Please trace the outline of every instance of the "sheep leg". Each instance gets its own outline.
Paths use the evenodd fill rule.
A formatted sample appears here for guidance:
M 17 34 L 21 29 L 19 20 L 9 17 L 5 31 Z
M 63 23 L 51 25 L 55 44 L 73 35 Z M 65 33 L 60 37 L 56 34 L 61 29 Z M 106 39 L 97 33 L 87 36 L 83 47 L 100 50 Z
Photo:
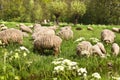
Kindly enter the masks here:
M 59 48 L 54 48 L 54 55 L 57 56 L 58 56 L 59 50 Z

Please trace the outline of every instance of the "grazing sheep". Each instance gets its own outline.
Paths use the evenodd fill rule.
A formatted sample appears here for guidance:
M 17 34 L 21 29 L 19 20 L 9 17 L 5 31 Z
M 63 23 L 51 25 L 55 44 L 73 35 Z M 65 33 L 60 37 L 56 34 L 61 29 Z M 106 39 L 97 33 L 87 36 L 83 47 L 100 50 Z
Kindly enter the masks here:
M 21 24 L 19 25 L 20 29 L 20 30 L 24 31 L 22 32 L 32 33 L 32 30 L 28 27 L 23 24 Z
M 2 27 L 0 29 L 2 31 L 8 29 L 8 27 L 6 26 Z
M 65 30 L 71 30 L 71 26 L 67 26 L 60 28 L 60 31 Z
M 1 27 L 5 27 L 5 24 L 1 24 L 0 27 L 1 29 Z
M 102 53 L 106 54 L 106 51 L 104 45 L 100 42 L 97 43 L 97 44 L 102 52 Z
M 69 39 L 73 38 L 73 31 L 72 31 L 70 26 L 65 26 L 67 27 L 62 27 L 58 33 L 56 34 L 59 36 L 63 39 L 65 40 L 69 40 Z
M 112 31 L 116 32 L 120 32 L 120 28 L 112 28 Z
M 38 32 L 40 30 L 41 26 L 40 24 L 35 24 L 33 25 L 34 31 L 34 32 Z
M 45 48 L 46 49 L 50 50 L 51 48 L 54 52 L 54 55 L 57 56 L 60 51 L 60 47 L 62 42 L 62 39 L 59 37 L 55 35 L 44 34 L 46 35 L 43 35 L 34 40 L 34 50 L 40 50 L 42 54 L 43 53 L 44 53 Z
M 110 30 L 106 29 L 102 31 L 101 34 L 101 40 L 106 42 L 107 43 L 113 43 L 116 36 L 117 35 L 113 34 L 115 33 Z
M 87 30 L 93 31 L 93 28 L 89 26 L 88 25 Z
M 26 32 L 22 32 L 24 38 L 25 37 L 29 37 L 29 36 Z
M 112 45 L 112 49 L 111 50 L 113 55 L 117 56 L 119 54 L 120 48 L 118 44 L 117 43 L 113 43 Z
M 103 44 L 102 43 L 98 43 L 92 47 L 92 54 L 97 54 L 101 57 L 105 57 L 106 50 L 105 49 Z
M 80 42 L 77 46 L 77 50 L 76 51 L 77 55 L 82 56 L 82 55 L 86 55 L 88 58 L 92 53 L 92 44 L 90 42 L 86 41 L 84 41 Z
M 7 44 L 12 42 L 16 42 L 20 44 L 24 43 L 23 42 L 23 36 L 21 31 L 16 29 L 6 29 L 8 30 L 1 31 L 0 34 L 0 40 L 7 45 Z
M 42 29 L 41 27 L 40 31 L 37 32 L 32 34 L 32 38 L 35 39 L 40 36 L 44 34 L 55 35 L 55 31 L 51 29 L 46 28 L 48 29 Z

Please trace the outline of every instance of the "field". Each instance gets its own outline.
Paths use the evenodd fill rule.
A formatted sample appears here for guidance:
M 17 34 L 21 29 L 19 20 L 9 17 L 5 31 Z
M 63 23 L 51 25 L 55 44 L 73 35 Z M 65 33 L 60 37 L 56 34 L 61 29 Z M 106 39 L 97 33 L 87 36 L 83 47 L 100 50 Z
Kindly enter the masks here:
M 72 29 L 74 32 L 74 38 L 70 40 L 67 41 L 63 40 L 61 47 L 61 52 L 58 57 L 55 57 L 52 53 L 52 51 L 48 51 L 45 55 L 41 55 L 37 52 L 33 52 L 33 40 L 31 39 L 31 35 L 30 33 L 28 38 L 24 38 L 24 43 L 22 46 L 26 47 L 29 51 L 29 52 L 24 51 L 26 50 L 20 50 L 20 45 L 13 43 L 7 46 L 0 46 L 0 80 L 97 80 L 91 75 L 96 72 L 100 74 L 101 78 L 101 80 L 118 80 L 115 78 L 120 78 L 120 55 L 116 56 L 113 56 L 111 52 L 111 44 L 108 44 L 108 45 L 104 43 L 107 53 L 107 57 L 105 58 L 101 58 L 98 56 L 92 56 L 88 58 L 86 57 L 78 57 L 76 54 L 76 47 L 79 42 L 75 42 L 78 38 L 83 37 L 88 41 L 90 41 L 90 38 L 98 38 L 100 41 L 100 34 L 103 29 L 112 29 L 112 27 L 119 27 L 120 29 L 120 26 L 112 25 L 92 25 L 92 26 L 94 30 L 92 31 L 87 30 L 87 26 L 89 25 L 76 24 L 78 25 L 74 26 L 71 24 L 69 25 L 72 25 Z M 72 70 L 71 71 L 65 70 L 57 74 L 53 73 L 55 65 L 52 62 L 56 59 L 57 59 L 60 58 L 67 59 L 72 61 L 77 62 L 77 66 L 80 68 L 86 68 L 87 71 L 86 76 L 82 75 L 77 75 L 76 71 Z M 17 27 L 16 26 L 17 22 L 0 22 L 1 23 L 3 23 L 10 28 L 19 28 Z M 115 42 L 119 44 L 120 46 L 120 33 L 115 33 L 117 37 L 115 38 Z M 61 27 L 68 24 L 65 23 L 60 23 L 60 27 Z M 76 30 L 77 27 L 81 27 L 83 29 L 81 30 Z M 24 23 L 27 25 L 31 25 L 33 23 Z M 92 42 L 93 45 L 96 43 Z

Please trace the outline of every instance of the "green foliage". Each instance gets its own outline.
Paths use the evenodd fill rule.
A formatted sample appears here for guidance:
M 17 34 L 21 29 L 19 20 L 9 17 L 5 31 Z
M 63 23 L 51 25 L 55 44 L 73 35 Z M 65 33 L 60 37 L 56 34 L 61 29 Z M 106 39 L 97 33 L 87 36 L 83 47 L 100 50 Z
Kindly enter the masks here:
M 67 9 L 67 4 L 65 2 L 59 1 L 53 1 L 55 2 L 51 2 L 49 6 L 49 8 L 50 12 L 56 16 L 57 15 L 59 15 L 64 14 Z
M 71 9 L 70 7 L 71 11 L 71 14 L 76 15 L 84 16 L 82 15 L 84 15 L 86 11 L 86 7 L 84 3 L 77 0 L 73 1 L 71 3 Z

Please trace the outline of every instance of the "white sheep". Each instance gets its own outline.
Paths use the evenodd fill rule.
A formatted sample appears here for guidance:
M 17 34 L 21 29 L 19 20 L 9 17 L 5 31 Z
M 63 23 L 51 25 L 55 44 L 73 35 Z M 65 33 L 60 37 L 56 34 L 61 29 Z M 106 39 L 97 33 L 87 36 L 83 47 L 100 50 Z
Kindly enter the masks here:
M 101 42 L 98 42 L 97 44 L 102 52 L 102 53 L 106 54 L 106 50 L 104 46 Z
M 12 42 L 16 42 L 20 44 L 24 43 L 23 42 L 23 36 L 21 31 L 16 29 L 6 29 L 8 30 L 0 31 L 0 39 L 3 43 L 7 44 Z
M 62 39 L 59 37 L 55 35 L 52 35 L 47 34 L 43 35 L 34 40 L 34 50 L 40 50 L 42 54 L 43 52 L 44 54 L 44 50 L 48 49 L 48 50 L 52 49 L 54 51 L 54 55 L 57 56 L 60 51 L 60 47 L 62 42 Z
M 93 28 L 89 26 L 88 25 L 87 30 L 93 31 Z
M 116 36 L 117 35 L 113 34 L 115 33 L 110 30 L 106 29 L 102 31 L 101 34 L 101 40 L 106 42 L 107 43 L 113 43 Z
M 113 55 L 117 56 L 119 54 L 120 48 L 118 44 L 117 43 L 113 43 L 112 46 L 111 50 Z
M 47 29 L 41 29 L 41 30 L 37 32 L 32 34 L 32 38 L 35 39 L 40 36 L 44 34 L 55 35 L 55 31 L 51 29 L 45 28 Z
M 112 28 L 112 31 L 116 32 L 120 32 L 120 28 Z
M 86 55 L 88 58 L 91 54 L 92 56 L 92 44 L 90 42 L 86 41 L 84 41 L 80 42 L 77 46 L 77 50 L 76 51 L 77 55 L 82 56 L 82 55 Z
M 105 49 L 103 44 L 102 43 L 99 43 L 95 44 L 92 48 L 92 54 L 96 54 L 100 56 L 101 57 L 105 57 L 106 50 Z
M 19 26 L 21 31 L 29 33 L 32 33 L 32 31 L 29 27 L 24 25 L 25 24 L 20 24 Z

